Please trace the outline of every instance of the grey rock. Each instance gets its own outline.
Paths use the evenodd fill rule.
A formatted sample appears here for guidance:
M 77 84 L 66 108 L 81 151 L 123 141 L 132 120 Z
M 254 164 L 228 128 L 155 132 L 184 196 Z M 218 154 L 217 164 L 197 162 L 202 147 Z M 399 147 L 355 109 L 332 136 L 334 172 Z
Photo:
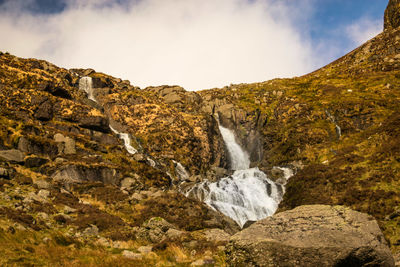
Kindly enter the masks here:
M 187 235 L 187 232 L 174 229 L 170 228 L 172 229 L 168 229 L 168 231 L 166 233 L 166 237 L 173 240 L 179 240 L 183 237 Z
M 309 206 L 301 206 L 289 211 L 282 212 L 258 222 L 232 236 L 226 250 L 228 265 L 237 266 L 394 266 L 394 260 L 376 221 L 371 216 L 340 206 L 313 205 Z
M 227 233 L 221 229 L 216 228 L 214 229 L 207 229 L 202 231 L 202 233 L 207 241 L 210 242 L 212 242 L 218 245 L 223 245 L 229 242 L 229 240 L 231 236 Z
M 20 151 L 15 149 L 10 149 L 12 150 L 1 150 L 0 153 L 0 158 L 7 161 L 15 163 L 23 163 L 24 161 L 25 155 L 24 153 Z
M 118 183 L 120 175 L 115 169 L 111 169 L 106 167 L 90 167 L 82 165 L 67 165 L 62 168 L 52 175 L 53 180 L 62 182 L 67 184 L 74 183 L 79 183 L 87 181 L 96 182 L 96 181 L 115 185 Z
M 121 183 L 121 187 L 128 188 L 128 189 L 132 187 L 136 182 L 136 180 L 132 178 L 126 178 L 122 180 Z
M 50 220 L 49 219 L 49 215 L 47 213 L 43 212 L 39 212 L 37 215 L 37 219 L 38 218 L 44 221 Z
M 34 180 L 34 184 L 40 189 L 49 189 L 51 187 L 50 183 L 49 183 L 44 180 L 36 180 L 35 182 Z
M 64 209 L 64 213 L 67 214 L 75 213 L 77 210 L 68 206 L 65 206 Z
M 95 225 L 90 225 L 92 226 L 88 227 L 83 231 L 83 235 L 90 236 L 97 236 L 99 234 L 99 230 L 97 226 Z
M 69 137 L 65 137 L 65 136 L 59 133 L 58 133 L 54 135 L 54 138 L 55 142 L 60 143 L 64 144 L 58 146 L 59 153 L 70 154 L 76 154 L 76 147 L 75 140 Z
M 140 260 L 144 257 L 139 253 L 135 253 L 131 251 L 127 250 L 124 250 L 122 253 L 122 255 L 126 258 L 136 260 Z
M 37 193 L 37 196 L 41 198 L 46 199 L 49 197 L 50 193 L 48 190 L 42 189 Z
M 137 249 L 140 253 L 144 254 L 148 254 L 152 252 L 153 247 L 151 246 L 142 246 Z

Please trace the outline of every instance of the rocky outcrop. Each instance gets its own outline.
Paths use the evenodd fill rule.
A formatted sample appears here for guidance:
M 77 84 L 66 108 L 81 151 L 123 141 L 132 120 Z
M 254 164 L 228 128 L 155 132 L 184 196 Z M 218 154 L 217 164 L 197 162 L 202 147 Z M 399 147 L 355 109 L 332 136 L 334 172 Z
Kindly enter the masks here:
M 227 258 L 231 266 L 394 266 L 394 260 L 376 221 L 371 216 L 340 206 L 316 205 L 312 206 L 302 206 L 295 209 L 277 214 L 254 224 L 231 237 L 227 250 Z
M 396 28 L 400 26 L 400 1 L 398 0 L 390 0 L 387 7 L 385 11 L 384 20 L 384 29 L 387 30 Z
M 120 179 L 120 175 L 118 171 L 114 169 L 109 168 L 100 166 L 92 166 L 90 167 L 82 165 L 69 165 L 63 167 L 52 175 L 53 180 L 61 182 L 68 184 L 72 183 L 91 182 L 96 182 L 96 181 L 114 185 L 118 184 Z

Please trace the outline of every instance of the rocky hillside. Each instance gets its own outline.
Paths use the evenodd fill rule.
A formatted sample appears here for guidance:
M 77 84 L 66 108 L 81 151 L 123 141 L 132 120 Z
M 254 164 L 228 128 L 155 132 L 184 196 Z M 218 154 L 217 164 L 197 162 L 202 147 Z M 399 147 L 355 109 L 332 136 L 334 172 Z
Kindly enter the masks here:
M 280 210 L 284 211 L 303 205 L 319 204 L 342 205 L 373 216 L 378 222 L 393 253 L 400 253 L 400 43 L 399 0 L 390 0 L 385 16 L 385 31 L 345 56 L 323 68 L 307 75 L 290 79 L 279 79 L 253 84 L 241 84 L 197 92 L 188 92 L 178 86 L 138 88 L 123 80 L 89 69 L 64 69 L 42 60 L 20 58 L 0 51 L 0 243 L 0 265 L 122 265 L 144 266 L 155 265 L 226 264 L 225 244 L 240 228 L 230 219 L 195 200 L 188 199 L 180 193 L 181 185 L 190 186 L 205 179 L 213 181 L 227 175 L 230 163 L 224 143 L 218 129 L 218 122 L 234 130 L 240 143 L 249 153 L 252 164 L 278 180 L 281 175 L 274 166 L 290 167 L 296 174 L 289 180 Z M 129 153 L 117 132 L 126 134 L 137 153 Z M 82 77 L 91 77 L 93 96 L 82 90 Z

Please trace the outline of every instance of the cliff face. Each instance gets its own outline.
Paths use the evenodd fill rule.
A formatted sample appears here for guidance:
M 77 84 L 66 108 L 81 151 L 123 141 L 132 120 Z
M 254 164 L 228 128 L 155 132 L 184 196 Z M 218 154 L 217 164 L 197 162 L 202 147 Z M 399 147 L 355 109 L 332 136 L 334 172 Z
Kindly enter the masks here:
M 385 10 L 384 21 L 384 27 L 385 31 L 387 28 L 388 30 L 396 28 L 400 26 L 400 1 L 396 0 L 389 0 L 389 3 L 387 9 Z
M 120 242 L 143 236 L 134 246 L 157 239 L 161 251 L 173 251 L 172 243 L 182 245 L 187 250 L 196 250 L 202 255 L 209 250 L 218 254 L 218 242 L 208 240 L 202 231 L 206 228 L 217 228 L 231 234 L 238 230 L 232 221 L 202 204 L 186 198 L 178 193 L 178 184 L 218 178 L 218 172 L 230 166 L 226 150 L 218 129 L 218 122 L 234 130 L 242 146 L 249 152 L 253 165 L 272 175 L 272 166 L 288 166 L 297 172 L 290 180 L 280 209 L 284 210 L 307 204 L 323 204 L 344 205 L 375 216 L 394 252 L 400 249 L 400 88 L 400 42 L 399 1 L 391 0 L 385 13 L 385 31 L 352 52 L 323 68 L 305 76 L 288 79 L 276 79 L 260 83 L 231 85 L 223 88 L 190 93 L 177 86 L 150 87 L 142 90 L 125 81 L 88 69 L 63 69 L 41 60 L 20 58 L 0 52 L 0 210 L 0 241 L 22 227 L 36 230 L 30 240 L 47 237 L 59 240 L 53 244 L 60 252 L 65 245 L 84 246 L 98 240 L 87 234 L 95 224 L 99 235 L 111 242 Z M 96 101 L 89 100 L 87 94 L 78 88 L 81 77 L 90 77 L 93 85 L 93 95 Z M 127 152 L 121 139 L 111 130 L 110 126 L 119 132 L 129 134 L 132 146 L 139 152 L 133 155 Z M 149 218 L 163 217 L 170 224 L 159 223 L 149 227 Z M 160 242 L 170 228 L 182 232 Z M 178 173 L 178 163 L 185 167 L 187 174 Z M 105 251 L 105 260 L 113 261 Z M 13 257 L 18 257 L 19 253 L 14 251 Z

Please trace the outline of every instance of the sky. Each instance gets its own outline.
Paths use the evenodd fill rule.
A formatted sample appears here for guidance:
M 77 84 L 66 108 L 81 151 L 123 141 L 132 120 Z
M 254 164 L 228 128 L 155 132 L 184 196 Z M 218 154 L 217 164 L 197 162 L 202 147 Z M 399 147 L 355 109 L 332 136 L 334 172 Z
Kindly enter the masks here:
M 129 81 L 136 86 L 180 85 L 189 90 L 198 90 L 225 86 L 229 84 L 259 82 L 275 78 L 299 76 L 317 69 L 344 55 L 381 32 L 383 28 L 383 16 L 388 0 L 0 0 L 0 51 L 9 52 L 19 57 L 44 59 L 64 68 L 91 68 Z

